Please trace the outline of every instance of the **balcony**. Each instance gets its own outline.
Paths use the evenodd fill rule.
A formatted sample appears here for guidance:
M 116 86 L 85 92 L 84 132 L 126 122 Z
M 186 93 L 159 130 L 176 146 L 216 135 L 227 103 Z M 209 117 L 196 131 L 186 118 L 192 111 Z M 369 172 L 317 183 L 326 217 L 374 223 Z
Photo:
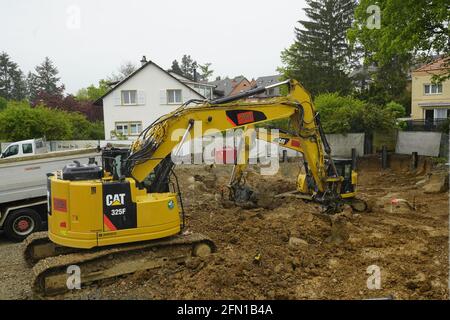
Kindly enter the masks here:
M 443 128 L 448 125 L 450 120 L 447 118 L 437 118 L 435 119 L 422 119 L 410 120 L 406 120 L 406 127 L 404 127 L 404 131 L 437 131 L 444 132 L 442 131 L 448 132 L 448 128 Z

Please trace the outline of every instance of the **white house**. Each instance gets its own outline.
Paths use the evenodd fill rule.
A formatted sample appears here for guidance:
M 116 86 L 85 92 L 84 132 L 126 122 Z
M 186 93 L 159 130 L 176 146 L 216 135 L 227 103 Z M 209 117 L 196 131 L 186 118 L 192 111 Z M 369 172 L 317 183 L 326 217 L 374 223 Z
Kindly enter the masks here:
M 182 82 L 179 78 L 175 77 L 151 61 L 146 62 L 145 57 L 140 68 L 116 85 L 109 91 L 95 102 L 95 104 L 103 107 L 105 135 L 106 140 L 115 140 L 118 133 L 126 136 L 130 139 L 135 139 L 141 131 L 161 116 L 170 112 L 177 108 L 183 103 L 191 99 L 205 99 L 205 97 L 188 85 Z
M 203 96 L 207 98 L 208 99 L 213 99 L 213 92 L 214 90 L 217 86 L 214 84 L 209 83 L 205 82 L 199 82 L 193 81 L 184 77 L 173 72 L 170 72 L 170 74 L 185 84 L 192 88 Z

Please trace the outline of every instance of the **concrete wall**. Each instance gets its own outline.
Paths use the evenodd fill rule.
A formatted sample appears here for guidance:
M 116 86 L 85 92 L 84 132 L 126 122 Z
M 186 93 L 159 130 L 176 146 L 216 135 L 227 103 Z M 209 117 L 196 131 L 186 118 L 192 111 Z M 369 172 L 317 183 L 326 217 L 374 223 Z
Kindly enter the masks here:
M 410 154 L 413 152 L 418 152 L 419 155 L 430 156 L 439 156 L 441 137 L 442 134 L 439 132 L 421 132 L 423 131 L 409 132 L 399 131 L 398 133 L 396 149 L 396 153 L 403 154 Z
M 364 141 L 365 133 L 351 133 L 346 135 L 338 134 L 327 134 L 326 136 L 332 150 L 332 155 L 338 157 L 347 157 L 345 158 L 351 157 L 351 149 L 354 148 L 356 149 L 357 156 L 362 156 L 364 153 Z

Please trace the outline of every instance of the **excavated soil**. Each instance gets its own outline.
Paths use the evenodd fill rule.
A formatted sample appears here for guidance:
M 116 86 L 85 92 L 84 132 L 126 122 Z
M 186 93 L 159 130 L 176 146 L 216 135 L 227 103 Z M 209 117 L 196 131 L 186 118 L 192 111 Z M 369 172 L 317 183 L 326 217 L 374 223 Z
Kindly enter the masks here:
M 183 192 L 188 230 L 205 234 L 215 241 L 218 252 L 206 258 L 192 258 L 186 264 L 127 276 L 108 284 L 97 284 L 56 297 L 68 299 L 365 299 L 391 296 L 396 299 L 448 299 L 449 250 L 448 225 L 449 215 L 448 192 L 424 193 L 422 187 L 430 168 L 411 173 L 402 165 L 383 171 L 373 166 L 365 168 L 362 161 L 359 178 L 359 197 L 367 200 L 371 208 L 370 212 L 357 213 L 348 208 L 342 213 L 332 217 L 322 214 L 318 205 L 294 198 L 274 199 L 274 195 L 294 189 L 299 166 L 294 163 L 283 164 L 276 176 L 257 175 L 258 167 L 249 171 L 247 182 L 259 192 L 260 200 L 256 209 L 232 206 L 222 199 L 231 170 L 231 166 L 180 166 L 176 170 Z M 12 253 L 18 249 L 15 245 L 0 246 L 3 265 L 0 274 L 0 298 L 32 298 L 26 279 L 26 272 L 18 269 L 17 258 L 8 265 L 24 279 L 15 279 L 7 268 L 8 248 Z M 367 269 L 380 271 L 380 289 L 368 289 L 368 282 L 373 284 Z

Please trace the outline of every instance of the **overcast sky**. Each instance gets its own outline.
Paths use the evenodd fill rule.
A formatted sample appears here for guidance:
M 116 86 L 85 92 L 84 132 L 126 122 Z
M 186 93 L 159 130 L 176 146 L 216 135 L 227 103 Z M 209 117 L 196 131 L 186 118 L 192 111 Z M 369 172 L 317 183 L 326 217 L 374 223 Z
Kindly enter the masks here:
M 143 54 L 166 70 L 174 59 L 180 59 L 183 54 L 189 54 L 200 63 L 211 62 L 214 76 L 233 76 L 242 74 L 248 78 L 274 74 L 280 64 L 280 52 L 292 43 L 294 38 L 294 29 L 299 19 L 304 17 L 305 0 L 261 0 L 257 1 L 233 0 L 220 1 L 204 0 L 173 0 L 155 1 L 133 0 L 120 1 L 116 0 L 38 0 L 0 0 L 0 51 L 6 51 L 25 73 L 31 70 L 47 56 L 51 58 L 60 71 L 61 80 L 66 86 L 67 92 L 72 93 L 115 72 L 120 64 L 129 61 L 138 63 Z

